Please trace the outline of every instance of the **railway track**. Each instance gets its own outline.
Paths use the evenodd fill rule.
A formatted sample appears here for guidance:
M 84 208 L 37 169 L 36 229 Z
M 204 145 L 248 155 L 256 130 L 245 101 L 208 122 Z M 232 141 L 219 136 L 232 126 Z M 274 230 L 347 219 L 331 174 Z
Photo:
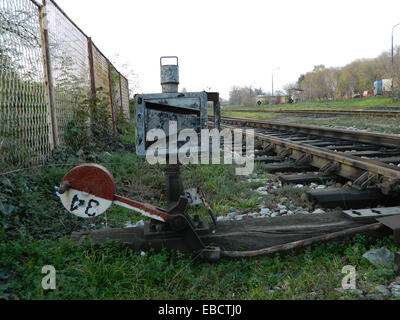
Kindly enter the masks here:
M 232 110 L 233 112 L 248 113 L 271 113 L 294 114 L 314 115 L 323 116 L 348 115 L 354 116 L 387 117 L 393 118 L 400 117 L 400 111 L 388 110 L 344 110 L 321 110 L 293 109 L 289 110 L 281 109 L 277 110 L 259 109 L 252 110 Z M 231 111 L 229 110 L 223 110 L 226 111 Z
M 255 155 L 255 161 L 264 161 L 266 171 L 286 173 L 301 172 L 306 174 L 298 175 L 282 175 L 283 182 L 294 183 L 309 183 L 315 181 L 322 181 L 342 179 L 350 181 L 351 189 L 328 192 L 323 190 L 315 192 L 309 196 L 329 207 L 341 204 L 338 206 L 351 208 L 384 203 L 392 203 L 399 204 L 400 182 L 400 136 L 305 125 L 288 124 L 270 121 L 225 117 L 221 117 L 222 128 L 240 129 L 251 128 L 255 129 L 256 150 Z
M 216 261 L 220 257 L 250 257 L 298 248 L 314 243 L 347 238 L 359 233 L 377 237 L 393 234 L 396 242 L 400 244 L 400 205 L 399 201 L 400 169 L 400 136 L 396 136 L 310 126 L 287 124 L 269 121 L 221 117 L 221 129 L 254 128 L 256 141 L 255 160 L 265 162 L 264 169 L 275 173 L 279 172 L 282 183 L 307 183 L 313 181 L 344 179 L 351 182 L 351 187 L 307 191 L 308 198 L 321 206 L 335 209 L 322 213 L 297 213 L 292 215 L 258 218 L 250 218 L 219 221 L 210 233 L 199 233 L 198 236 L 205 245 L 219 249 L 210 252 L 210 258 Z M 136 251 L 144 251 L 152 249 L 160 250 L 165 247 L 178 249 L 182 252 L 191 252 L 183 239 L 175 235 L 168 237 L 149 237 L 143 236 L 150 231 L 149 227 L 137 228 L 117 228 L 75 233 L 70 238 L 78 244 L 89 236 L 96 243 L 101 243 L 107 239 L 124 244 Z M 286 174 L 300 171 L 302 174 Z M 210 127 L 213 122 L 210 116 Z

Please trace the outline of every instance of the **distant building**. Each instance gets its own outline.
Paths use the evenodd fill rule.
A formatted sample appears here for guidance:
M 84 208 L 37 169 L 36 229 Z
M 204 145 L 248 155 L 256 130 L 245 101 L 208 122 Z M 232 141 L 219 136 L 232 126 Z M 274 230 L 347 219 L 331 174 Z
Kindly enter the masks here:
M 383 79 L 374 82 L 373 90 L 373 94 L 374 96 L 381 95 L 387 95 L 391 93 L 392 89 L 392 79 Z

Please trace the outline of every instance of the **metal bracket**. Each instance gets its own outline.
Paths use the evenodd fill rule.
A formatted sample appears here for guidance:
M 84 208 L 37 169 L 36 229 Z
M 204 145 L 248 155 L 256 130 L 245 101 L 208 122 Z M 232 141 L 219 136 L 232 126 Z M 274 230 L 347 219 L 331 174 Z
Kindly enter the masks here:
M 292 154 L 292 150 L 288 148 L 286 148 L 282 150 L 277 154 L 277 156 L 282 158 L 283 159 Z
M 312 160 L 312 156 L 309 154 L 307 154 L 303 153 L 297 160 L 296 158 L 295 164 L 299 166 L 301 165 L 305 165 L 309 164 Z
M 257 151 L 255 152 L 255 156 L 259 156 L 270 155 L 275 154 L 274 149 L 275 151 L 275 146 L 274 144 L 270 144 L 262 150 L 261 151 Z
M 335 162 L 329 162 L 320 168 L 319 173 L 324 176 L 332 175 L 336 173 L 339 169 L 340 167 L 339 163 Z
M 368 172 L 364 172 L 360 177 L 355 180 L 352 186 L 360 190 L 364 190 L 368 188 L 370 186 L 378 183 L 379 179 L 379 175 L 375 174 L 372 174 Z

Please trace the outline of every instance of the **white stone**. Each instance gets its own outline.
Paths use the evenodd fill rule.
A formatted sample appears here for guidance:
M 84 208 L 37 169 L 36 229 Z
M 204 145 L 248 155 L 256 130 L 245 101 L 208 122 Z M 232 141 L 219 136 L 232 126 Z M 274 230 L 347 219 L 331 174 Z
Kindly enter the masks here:
M 391 294 L 391 292 L 386 286 L 382 285 L 378 285 L 375 287 L 377 291 L 378 291 L 384 296 L 390 296 Z
M 295 188 L 299 189 L 304 187 L 304 185 L 300 184 L 299 184 L 295 185 L 294 189 Z
M 136 226 L 136 224 L 132 224 L 131 222 L 127 222 L 124 227 L 127 228 L 135 228 Z
M 372 249 L 364 253 L 363 257 L 376 267 L 378 267 L 382 265 L 386 267 L 391 267 L 394 261 L 394 253 L 385 247 L 384 247 L 376 249 Z
M 236 212 L 232 212 L 228 214 L 228 217 L 233 218 L 238 214 Z
M 271 210 L 268 208 L 262 208 L 260 212 L 261 214 L 266 215 L 270 215 L 271 214 Z
M 324 189 L 327 187 L 324 185 L 319 185 L 315 188 L 318 189 Z
M 299 210 L 301 211 L 296 211 L 297 214 L 310 214 L 310 212 L 306 210 Z
M 397 282 L 392 282 L 389 286 L 389 288 L 393 296 L 397 298 L 398 297 L 400 297 L 400 284 L 395 283 Z
M 136 227 L 143 227 L 144 226 L 144 222 L 145 221 L 141 220 L 136 223 Z
M 316 214 L 322 214 L 327 213 L 323 210 L 321 209 L 317 209 L 311 213 Z

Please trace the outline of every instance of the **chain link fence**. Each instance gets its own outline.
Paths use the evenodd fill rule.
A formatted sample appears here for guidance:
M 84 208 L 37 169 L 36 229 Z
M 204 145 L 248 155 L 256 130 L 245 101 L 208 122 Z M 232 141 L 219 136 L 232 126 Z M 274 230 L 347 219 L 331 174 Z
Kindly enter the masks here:
M 0 0 L 0 168 L 36 165 L 45 161 L 55 146 L 64 143 L 66 129 L 76 118 L 79 107 L 86 99 L 96 97 L 107 102 L 110 119 L 110 128 L 115 132 L 120 123 L 130 121 L 128 82 L 99 50 L 88 36 L 51 0 L 43 0 L 42 4 L 32 0 Z
M 21 1 L 0 0 L 0 167 L 2 162 L 19 164 L 21 163 L 42 161 L 50 151 L 50 122 L 47 103 L 42 60 L 41 35 L 39 20 L 38 7 L 30 1 Z

